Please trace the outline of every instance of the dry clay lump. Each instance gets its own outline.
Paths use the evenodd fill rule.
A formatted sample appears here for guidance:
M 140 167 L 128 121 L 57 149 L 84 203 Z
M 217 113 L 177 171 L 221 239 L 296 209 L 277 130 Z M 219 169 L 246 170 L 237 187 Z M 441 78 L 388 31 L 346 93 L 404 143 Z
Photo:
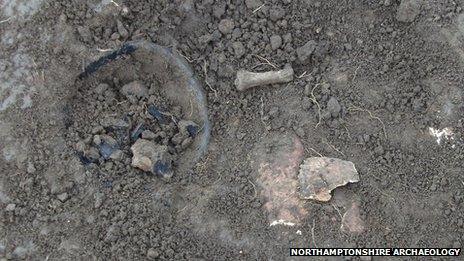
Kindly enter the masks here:
M 255 9 L 259 7 L 263 4 L 261 0 L 245 0 L 245 5 L 246 3 L 247 8 L 255 10 Z
M 277 35 L 274 35 L 270 37 L 270 41 L 272 50 L 276 50 L 280 48 L 282 45 L 283 41 L 281 36 Z
M 143 83 L 142 83 L 138 81 L 134 81 L 130 83 L 123 86 L 120 92 L 128 98 L 130 97 L 128 96 L 134 96 L 137 98 L 142 98 L 147 96 L 148 94 L 148 90 Z
M 304 199 L 311 199 L 319 201 L 326 202 L 331 199 L 331 191 L 338 187 L 343 186 L 349 183 L 354 183 L 359 181 L 359 175 L 352 162 L 340 160 L 341 159 L 322 157 L 312 157 L 305 160 L 300 166 L 299 178 L 300 188 L 300 197 Z
M 401 3 L 398 8 L 396 17 L 398 21 L 403 22 L 413 22 L 420 12 L 421 6 L 418 0 L 402 0 Z
M 234 21 L 230 19 L 223 19 L 219 24 L 218 28 L 221 33 L 225 35 L 231 33 L 233 30 L 235 26 Z
M 297 54 L 299 61 L 303 63 L 308 61 L 308 60 L 311 56 L 315 50 L 317 46 L 317 43 L 313 40 L 311 40 L 306 43 L 306 44 L 302 46 L 297 49 Z
M 331 97 L 328 102 L 327 104 L 327 108 L 326 112 L 323 113 L 328 114 L 326 117 L 330 118 L 330 116 L 334 118 L 336 118 L 339 116 L 342 109 L 341 106 L 335 97 Z
M 132 162 L 132 166 L 140 169 L 146 172 L 150 172 L 156 175 L 162 176 L 163 178 L 167 179 L 171 178 L 173 174 L 172 167 L 172 158 L 168 151 L 168 147 L 163 145 L 158 145 L 151 141 L 143 139 L 138 139 L 131 148 L 133 155 Z

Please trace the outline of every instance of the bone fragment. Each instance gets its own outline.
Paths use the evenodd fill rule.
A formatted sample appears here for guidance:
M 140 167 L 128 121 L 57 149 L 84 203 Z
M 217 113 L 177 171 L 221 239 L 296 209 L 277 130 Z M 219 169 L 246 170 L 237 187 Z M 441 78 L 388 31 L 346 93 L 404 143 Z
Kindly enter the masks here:
M 272 71 L 259 73 L 251 72 L 243 70 L 238 71 L 237 76 L 235 83 L 237 90 L 244 91 L 253 87 L 274 84 L 285 83 L 289 82 L 293 80 L 294 72 L 290 65 L 286 65 L 284 69 L 277 71 Z

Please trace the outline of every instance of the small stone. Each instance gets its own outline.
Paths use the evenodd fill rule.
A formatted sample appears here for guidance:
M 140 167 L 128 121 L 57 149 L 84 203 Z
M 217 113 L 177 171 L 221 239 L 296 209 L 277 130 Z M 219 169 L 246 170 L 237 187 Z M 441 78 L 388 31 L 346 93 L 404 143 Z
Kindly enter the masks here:
M 328 102 L 327 105 L 327 109 L 329 113 L 330 113 L 333 118 L 335 118 L 339 116 L 341 111 L 341 107 L 336 98 L 335 97 L 331 97 Z
M 311 40 L 301 47 L 300 46 L 297 50 L 297 55 L 300 62 L 306 62 L 310 57 L 315 50 L 317 46 L 317 43 L 313 40 Z
M 110 87 L 109 85 L 105 83 L 102 83 L 98 85 L 94 90 L 95 93 L 99 95 L 103 95 L 105 91 L 109 89 Z
M 149 130 L 144 130 L 146 131 L 143 131 L 141 135 L 142 139 L 151 140 L 152 140 L 156 138 L 156 134 Z
M 381 145 L 377 146 L 374 150 L 374 153 L 379 156 L 385 155 L 384 154 L 384 150 L 382 146 Z
M 288 33 L 284 35 L 283 38 L 284 42 L 287 43 L 291 43 L 293 40 L 292 34 L 290 33 Z
M 94 196 L 95 201 L 94 206 L 95 209 L 99 209 L 102 205 L 105 198 L 105 194 L 101 193 L 102 192 L 97 192 Z
M 120 34 L 116 32 L 111 35 L 111 40 L 118 40 L 120 38 Z
M 309 97 L 311 94 L 311 93 L 313 86 L 312 88 L 311 84 L 307 84 L 306 86 L 305 84 L 304 95 Z
M 246 3 L 247 8 L 254 10 L 255 10 L 263 4 L 261 0 L 245 0 L 245 5 Z
M 100 121 L 101 126 L 105 128 L 121 129 L 125 129 L 129 128 L 129 123 L 122 119 L 120 119 L 110 116 L 103 118 Z
M 223 14 L 224 15 L 226 8 L 226 3 L 224 2 L 218 2 L 218 3 L 214 5 L 213 10 L 213 15 L 217 18 L 221 18 Z
M 128 17 L 131 12 L 131 11 L 128 6 L 127 6 L 124 4 L 121 5 L 121 9 L 120 11 L 122 16 L 124 17 Z
M 94 135 L 93 140 L 93 144 L 98 146 L 99 145 L 100 145 L 102 141 L 100 135 Z
M 278 35 L 274 35 L 270 37 L 271 48 L 274 50 L 276 50 L 280 48 L 282 44 L 282 40 L 281 36 Z
M 158 145 L 151 141 L 143 139 L 138 139 L 135 143 L 131 148 L 133 155 L 132 162 L 132 166 L 140 169 L 146 172 L 150 172 L 168 179 L 172 176 L 172 156 L 169 154 L 167 146 L 162 145 Z
M 105 160 L 110 158 L 113 153 L 114 153 L 115 149 L 110 145 L 108 143 L 102 142 L 99 146 L 99 152 L 100 154 Z
M 158 258 L 160 254 L 159 253 L 158 251 L 152 248 L 150 248 L 147 252 L 147 257 L 151 259 L 153 259 Z
M 97 134 L 102 133 L 104 132 L 104 128 L 103 127 L 99 125 L 99 126 L 94 127 L 91 132 L 93 133 L 91 134 Z
M 65 193 L 62 193 L 58 195 L 57 196 L 58 199 L 62 202 L 63 202 L 67 201 L 68 197 L 68 193 L 64 192 Z
M 234 42 L 232 45 L 234 49 L 235 55 L 237 58 L 241 58 L 245 53 L 245 49 L 244 45 L 240 42 Z
M 168 136 L 167 135 L 165 131 L 162 131 L 158 132 L 154 135 L 156 135 L 155 139 L 161 138 L 159 139 L 164 139 Z
M 96 162 L 100 158 L 100 154 L 98 150 L 96 148 L 92 147 L 85 151 L 84 152 L 84 156 L 90 160 L 92 162 Z
M 99 147 L 99 152 L 101 156 L 103 156 L 104 159 L 109 159 L 113 153 L 117 150 L 118 146 L 117 142 L 115 139 L 108 135 L 101 135 L 100 137 L 101 141 L 98 147 Z
M 36 172 L 36 169 L 33 163 L 31 162 L 28 163 L 27 172 L 28 174 L 32 174 Z
M 418 0 L 402 0 L 398 8 L 397 12 L 396 19 L 401 22 L 413 22 L 420 12 L 421 6 Z
M 235 26 L 234 21 L 230 19 L 224 19 L 220 21 L 218 28 L 221 33 L 225 35 L 231 33 L 233 30 Z
M 127 39 L 129 37 L 129 33 L 121 21 L 117 20 L 117 27 L 119 35 L 124 39 Z
M 113 137 L 106 134 L 102 134 L 104 135 L 98 135 L 99 138 L 101 143 L 105 143 L 113 147 L 117 147 L 118 146 L 118 142 Z
M 129 96 L 134 96 L 138 98 L 143 98 L 148 96 L 148 90 L 144 84 L 139 81 L 134 81 L 130 83 L 123 86 L 121 90 L 121 93 L 127 97 L 129 98 Z
M 16 207 L 16 204 L 10 203 L 12 204 L 9 204 L 6 206 L 5 211 L 10 212 L 14 211 Z
M 110 159 L 114 160 L 115 161 L 120 161 L 122 159 L 124 154 L 123 151 L 122 151 L 118 149 L 119 150 L 112 151 L 114 152 L 110 155 Z
M 213 41 L 213 35 L 211 34 L 206 34 L 199 37 L 199 42 L 206 45 L 207 44 L 212 41 Z
M 279 7 L 273 7 L 275 8 L 271 8 L 269 12 L 270 12 L 269 15 L 270 19 L 275 22 L 275 21 L 279 20 L 285 16 L 285 10 L 283 8 Z
M 178 133 L 172 137 L 171 141 L 174 145 L 178 145 L 182 143 L 181 142 L 187 137 L 185 135 L 181 133 Z
M 77 152 L 84 152 L 86 148 L 86 145 L 84 141 L 80 141 L 76 143 L 74 147 Z
M 190 137 L 186 138 L 181 144 L 181 148 L 184 149 L 188 148 L 192 143 L 193 141 L 194 140 Z

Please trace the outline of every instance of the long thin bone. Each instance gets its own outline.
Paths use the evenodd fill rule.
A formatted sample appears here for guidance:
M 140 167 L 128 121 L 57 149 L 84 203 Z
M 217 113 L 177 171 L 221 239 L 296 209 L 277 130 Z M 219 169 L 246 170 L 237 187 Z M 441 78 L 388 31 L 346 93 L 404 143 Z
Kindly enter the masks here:
M 236 80 L 235 81 L 236 88 L 240 91 L 244 91 L 250 88 L 258 86 L 290 82 L 293 80 L 294 72 L 290 65 L 286 65 L 283 70 L 276 71 L 272 71 L 260 73 L 256 73 L 242 70 L 238 71 Z

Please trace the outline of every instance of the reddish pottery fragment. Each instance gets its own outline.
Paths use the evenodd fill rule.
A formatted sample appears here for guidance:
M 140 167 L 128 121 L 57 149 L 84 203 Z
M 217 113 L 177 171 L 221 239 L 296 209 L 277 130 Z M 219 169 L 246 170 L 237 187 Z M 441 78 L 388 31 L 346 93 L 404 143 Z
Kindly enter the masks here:
M 304 199 L 313 199 L 319 201 L 326 202 L 331 199 L 331 191 L 338 187 L 343 186 L 349 183 L 359 182 L 359 176 L 352 162 L 340 160 L 341 159 L 322 157 L 313 157 L 306 159 L 300 167 L 299 177 L 300 187 L 300 196 Z

